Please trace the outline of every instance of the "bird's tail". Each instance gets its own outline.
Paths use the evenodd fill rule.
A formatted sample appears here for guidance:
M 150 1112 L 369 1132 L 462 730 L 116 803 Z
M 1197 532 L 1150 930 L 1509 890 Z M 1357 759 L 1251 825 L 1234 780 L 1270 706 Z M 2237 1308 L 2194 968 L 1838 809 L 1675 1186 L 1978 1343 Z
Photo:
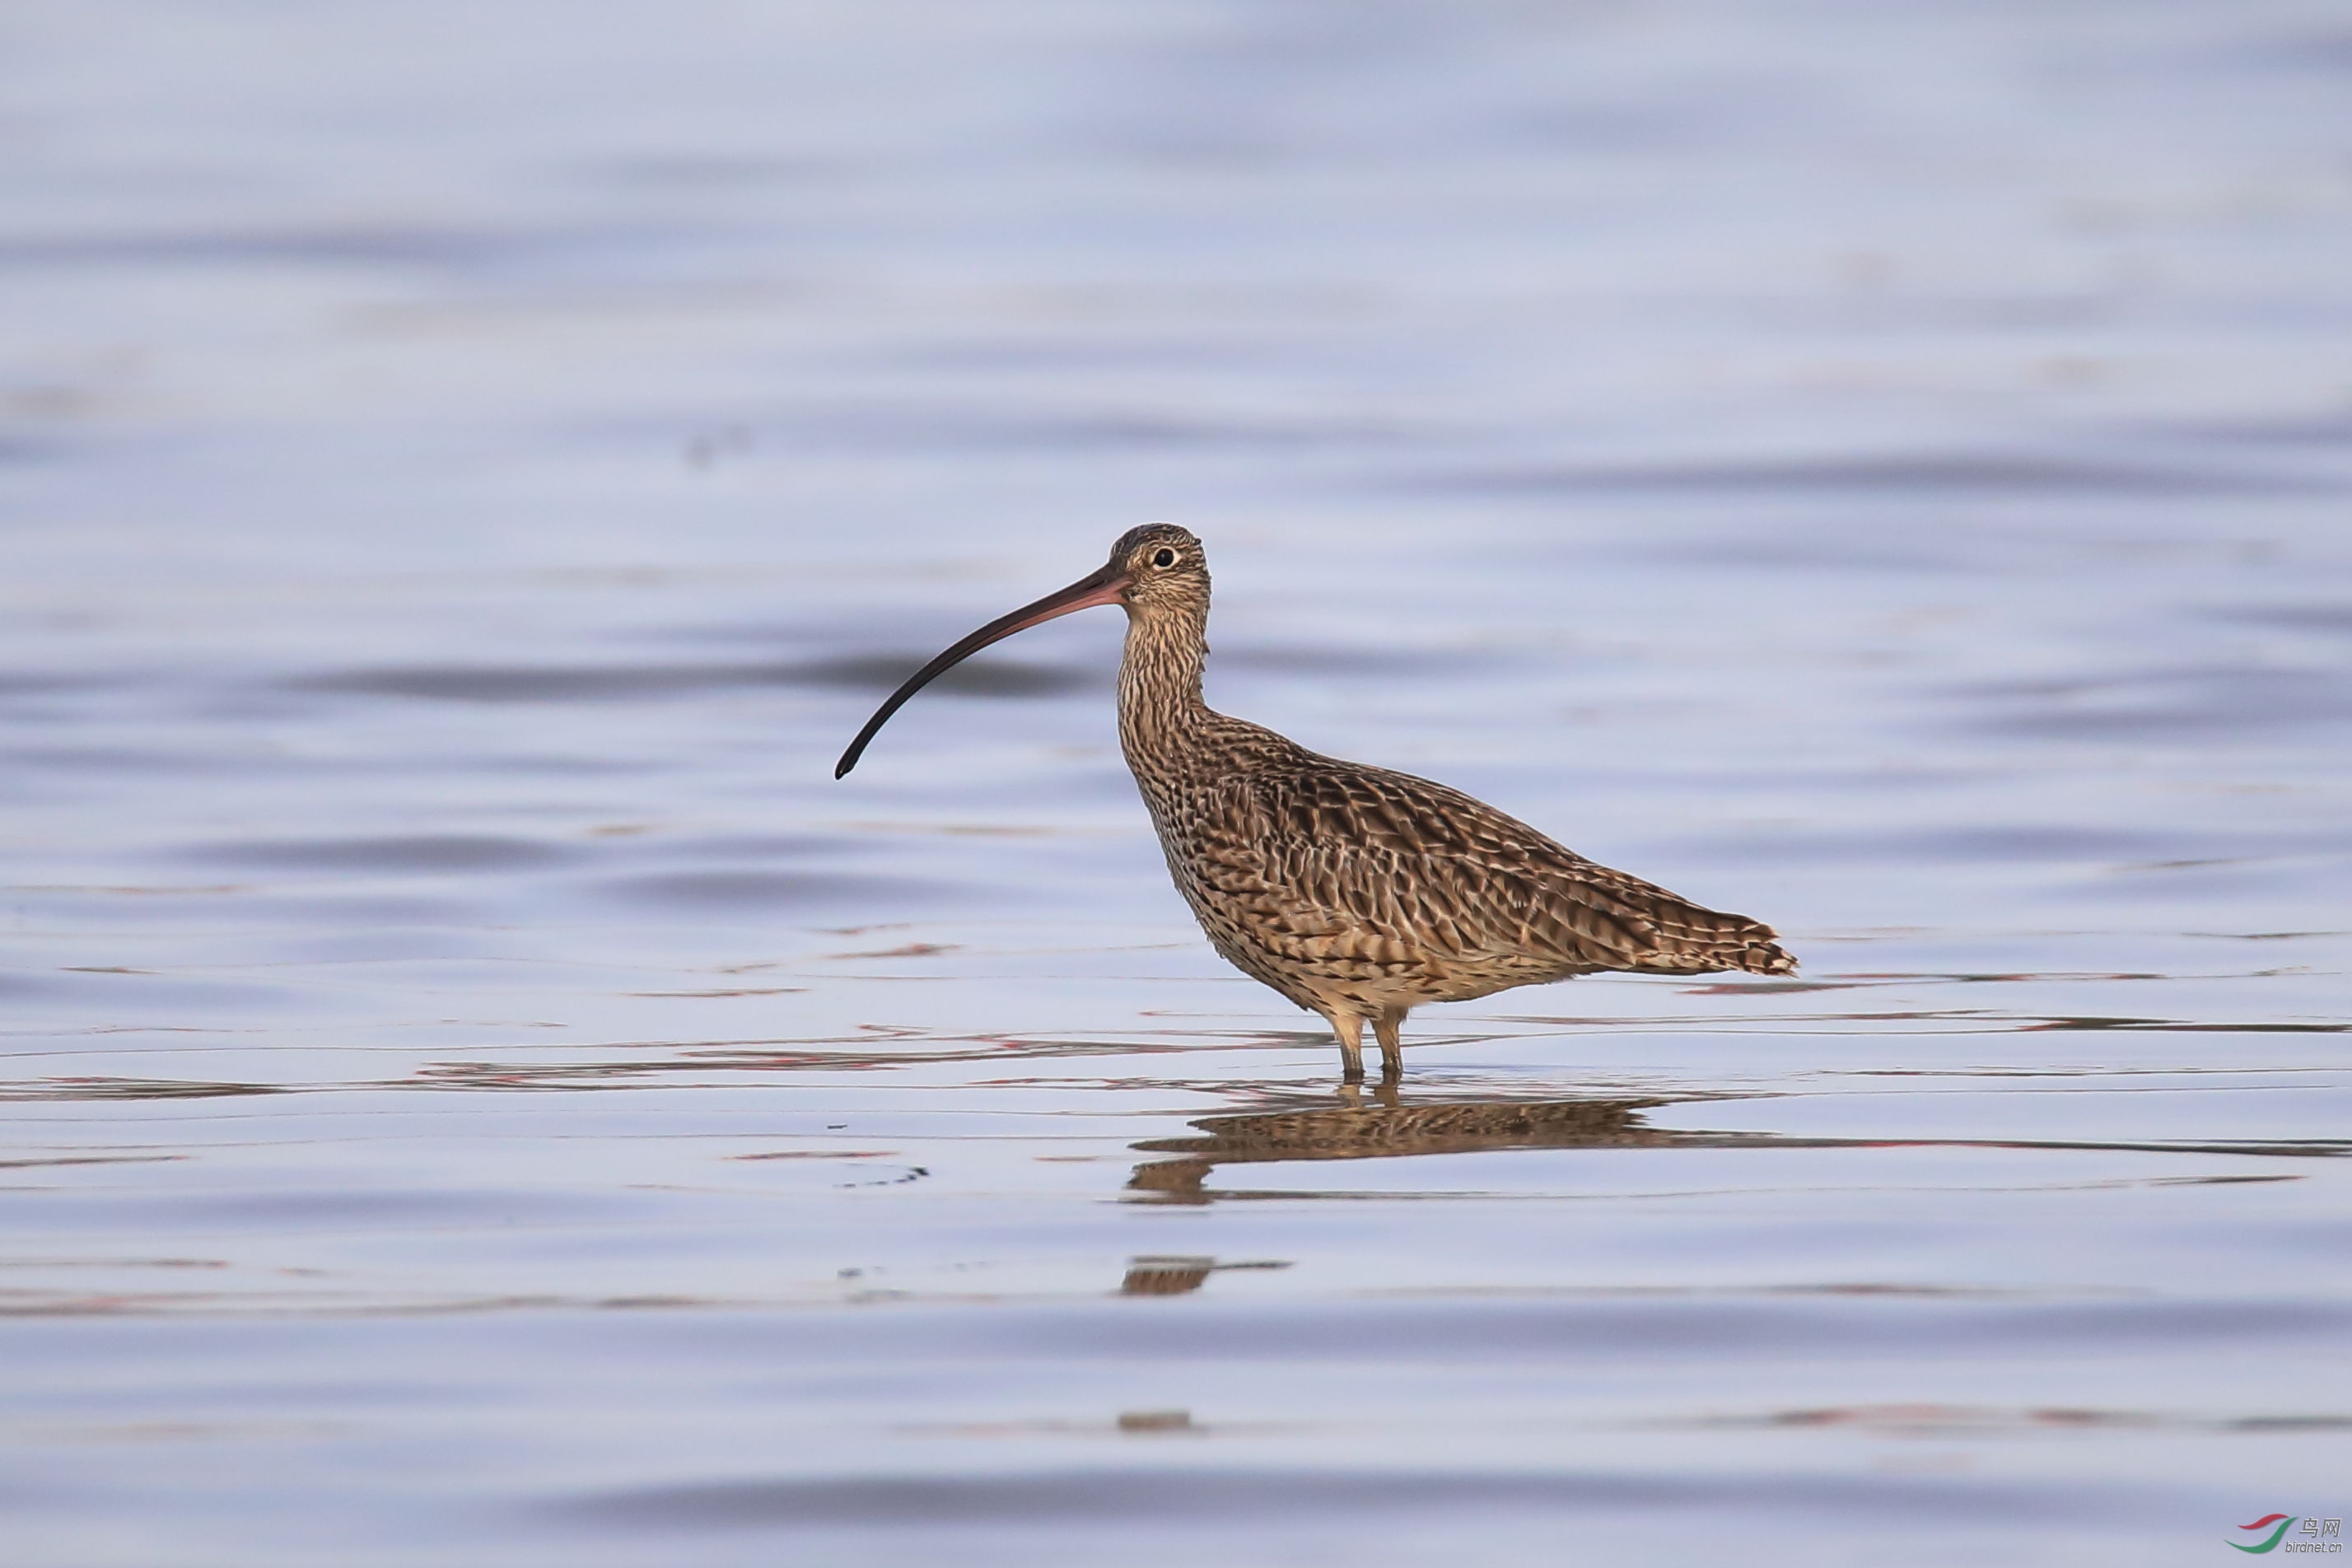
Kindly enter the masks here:
M 1747 916 L 1708 909 L 1648 882 L 1587 863 L 1579 885 L 1580 903 L 1602 909 L 1622 927 L 1622 956 L 1601 966 L 1638 973 L 1692 974 L 1736 971 L 1763 975 L 1790 974 L 1798 970 L 1797 959 L 1778 944 L 1774 929 Z
M 1633 967 L 1651 973 L 1691 974 L 1736 971 L 1763 975 L 1783 975 L 1796 973 L 1799 961 L 1778 943 L 1773 929 L 1749 918 L 1685 905 L 1680 910 L 1654 916 L 1656 948 Z
M 1767 927 L 1756 925 L 1737 948 L 1725 951 L 1725 968 L 1765 975 L 1792 974 L 1798 971 L 1798 960 L 1772 940 L 1777 934 Z

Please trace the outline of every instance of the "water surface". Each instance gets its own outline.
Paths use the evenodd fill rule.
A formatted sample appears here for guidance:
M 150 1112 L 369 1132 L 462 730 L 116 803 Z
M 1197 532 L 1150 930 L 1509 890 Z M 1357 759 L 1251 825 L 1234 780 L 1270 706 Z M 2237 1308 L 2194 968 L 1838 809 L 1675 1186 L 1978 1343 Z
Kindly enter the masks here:
M 2346 26 L 2335 6 L 1297 5 L 157 7 L 121 3 L 23 9 L 0 26 L 0 480 L 10 517 L 0 607 L 5 1458 L 12 1563 L 51 1565 L 918 1563 L 1529 1563 L 1665 1551 L 1752 1563 L 2214 1562 L 2248 1520 L 2347 1511 L 2352 909 L 2352 438 Z M 1117 616 L 1076 616 L 991 652 L 902 713 L 848 782 L 829 764 L 878 697 L 952 637 L 1090 568 L 1125 526 L 1160 516 L 1203 535 L 1219 586 L 1210 698 L 1319 749 L 1442 777 L 1610 863 L 1776 925 L 1805 966 L 1796 980 L 1595 978 L 1417 1015 L 1401 1089 L 1343 1091 L 1321 1026 L 1218 963 L 1170 888 L 1110 729 Z

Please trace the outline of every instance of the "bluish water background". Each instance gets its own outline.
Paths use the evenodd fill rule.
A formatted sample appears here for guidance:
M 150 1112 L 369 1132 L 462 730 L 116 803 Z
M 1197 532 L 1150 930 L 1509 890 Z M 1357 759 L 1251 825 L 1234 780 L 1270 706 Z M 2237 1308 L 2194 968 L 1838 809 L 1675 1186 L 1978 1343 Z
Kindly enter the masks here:
M 1664 1551 L 1748 1563 L 2215 1562 L 2247 1519 L 2347 1510 L 2352 810 L 2352 26 L 2340 5 L 1465 4 L 165 5 L 104 0 L 0 16 L 0 908 L 6 1557 L 51 1565 L 1545 1563 Z M 1202 534 L 1218 579 L 1211 699 L 1318 748 L 1444 778 L 1608 862 L 1779 926 L 1806 966 L 1800 984 L 1600 978 L 1417 1015 L 1399 1109 L 1342 1100 L 1320 1026 L 1218 964 L 1171 889 L 1110 733 L 1118 616 L 1056 622 L 918 700 L 844 784 L 830 761 L 903 671 L 965 629 L 1089 569 L 1125 526 L 1164 516 Z

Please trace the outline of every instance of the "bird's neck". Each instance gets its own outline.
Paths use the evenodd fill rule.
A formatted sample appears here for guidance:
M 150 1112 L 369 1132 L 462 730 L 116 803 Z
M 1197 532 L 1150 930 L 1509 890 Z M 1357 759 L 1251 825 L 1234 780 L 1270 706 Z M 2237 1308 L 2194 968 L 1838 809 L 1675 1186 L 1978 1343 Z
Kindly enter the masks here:
M 1201 689 L 1207 648 L 1205 637 L 1207 605 L 1158 605 L 1132 609 L 1118 678 L 1118 723 L 1122 748 L 1131 769 L 1142 779 L 1147 770 L 1161 772 L 1183 752 L 1183 742 L 1207 712 Z

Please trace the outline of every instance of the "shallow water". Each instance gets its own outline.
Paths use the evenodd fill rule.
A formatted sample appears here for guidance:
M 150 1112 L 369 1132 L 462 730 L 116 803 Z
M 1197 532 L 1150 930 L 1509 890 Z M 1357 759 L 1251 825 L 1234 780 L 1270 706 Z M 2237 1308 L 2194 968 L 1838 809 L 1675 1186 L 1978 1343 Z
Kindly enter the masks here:
M 5 1078 L 1 1477 L 15 1564 L 1462 1563 L 1677 1551 L 1751 1563 L 2213 1562 L 2248 1520 L 2349 1505 L 2352 752 L 2352 40 L 2339 6 L 1400 5 L 190 7 L 108 2 L 0 20 L 0 476 L 11 521 L 0 599 Z M 879 695 L 953 636 L 1092 567 L 1118 530 L 1152 516 L 1194 526 L 1218 574 L 1211 700 L 1318 748 L 1443 777 L 1608 862 L 1776 925 L 1805 964 L 1799 980 L 1597 978 L 1416 1015 L 1401 1090 L 1344 1092 L 1320 1026 L 1218 963 L 1171 889 L 1110 733 L 1117 616 L 1064 620 L 987 655 L 904 711 L 847 782 L 830 762 Z

